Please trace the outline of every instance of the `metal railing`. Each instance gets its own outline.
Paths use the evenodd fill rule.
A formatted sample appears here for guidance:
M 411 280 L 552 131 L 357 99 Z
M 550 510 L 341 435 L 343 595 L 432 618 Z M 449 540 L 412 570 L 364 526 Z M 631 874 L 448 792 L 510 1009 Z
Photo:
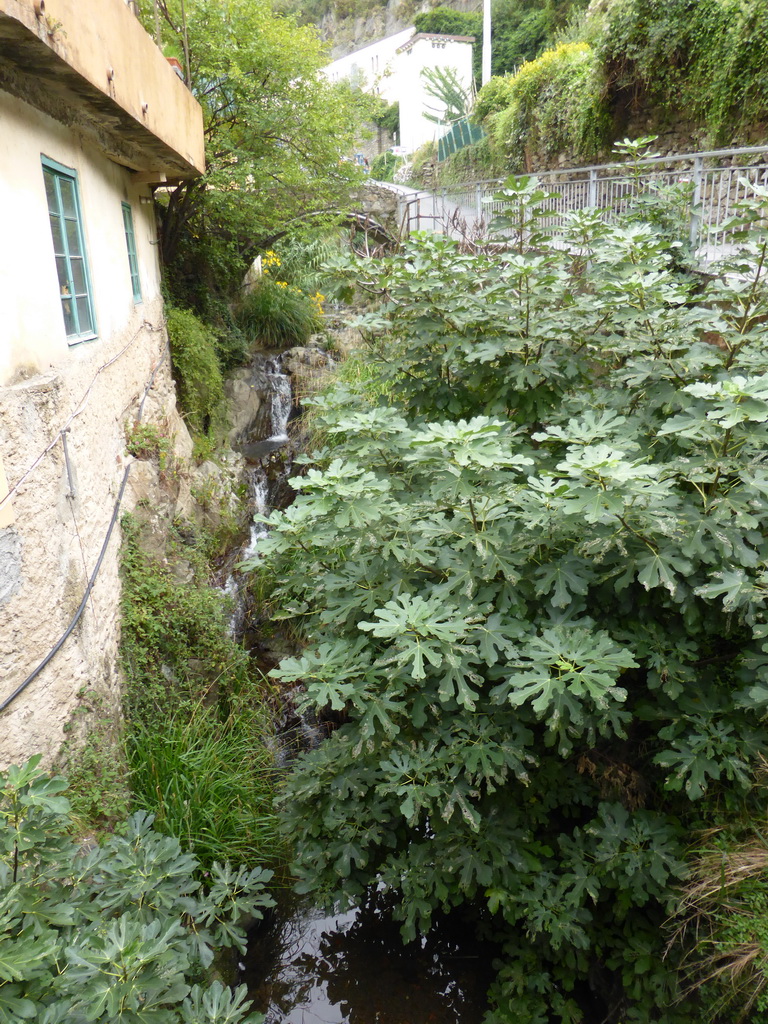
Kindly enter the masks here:
M 645 158 L 636 163 L 646 170 L 635 179 L 626 163 L 612 163 L 533 173 L 544 189 L 553 196 L 545 205 L 553 214 L 544 221 L 554 228 L 567 212 L 588 208 L 597 209 L 610 219 L 625 212 L 637 191 L 647 189 L 649 185 L 665 186 L 684 182 L 690 184 L 689 239 L 693 247 L 723 247 L 730 239 L 721 226 L 734 214 L 734 204 L 752 194 L 748 183 L 768 186 L 768 145 Z M 456 225 L 462 220 L 475 235 L 486 230 L 494 214 L 501 210 L 503 203 L 492 199 L 503 184 L 498 178 L 432 191 L 413 192 L 402 199 L 403 213 L 411 230 L 427 228 L 456 235 Z

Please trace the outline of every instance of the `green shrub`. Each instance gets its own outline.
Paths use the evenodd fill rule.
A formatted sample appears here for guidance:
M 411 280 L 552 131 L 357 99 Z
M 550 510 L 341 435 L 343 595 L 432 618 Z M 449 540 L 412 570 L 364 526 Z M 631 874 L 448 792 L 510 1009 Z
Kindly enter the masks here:
M 78 704 L 65 728 L 68 735 L 57 756 L 57 764 L 68 779 L 70 800 L 73 816 L 80 830 L 93 834 L 110 833 L 130 813 L 131 797 L 124 745 L 123 724 L 117 703 L 108 694 L 84 687 L 78 693 Z
M 377 105 L 372 118 L 373 123 L 385 131 L 393 134 L 399 130 L 399 102 L 396 101 L 389 104 L 377 97 Z
M 230 710 L 227 714 L 202 702 L 159 723 L 155 719 L 144 725 L 134 725 L 130 731 L 128 750 L 134 805 L 155 815 L 155 828 L 178 839 L 205 865 L 223 859 L 246 864 L 275 860 L 281 847 L 272 806 L 276 780 L 274 758 L 263 744 L 266 722 L 262 705 L 250 705 L 242 698 L 229 699 Z
M 308 295 L 314 295 L 320 288 L 325 292 L 327 285 L 327 277 L 326 264 L 338 256 L 345 244 L 346 239 L 340 232 L 331 228 L 309 234 L 281 239 L 279 259 L 279 279 L 302 290 Z
M 228 634 L 226 600 L 205 578 L 205 537 L 196 538 L 197 548 L 184 548 L 195 569 L 193 580 L 180 581 L 170 567 L 147 555 L 141 548 L 141 527 L 136 517 L 123 518 L 121 659 L 126 677 L 124 700 L 127 751 L 131 769 L 131 784 L 136 805 L 157 814 L 157 828 L 183 839 L 205 865 L 222 856 L 245 863 L 276 859 L 279 848 L 271 807 L 275 787 L 274 758 L 266 744 L 272 732 L 271 717 L 261 692 L 262 679 L 252 668 L 248 653 Z
M 374 158 L 371 164 L 371 177 L 375 180 L 392 182 L 394 179 L 394 174 L 397 169 L 403 162 L 402 158 L 390 151 L 388 151 Z
M 433 141 L 429 141 L 418 148 L 410 157 L 411 165 L 409 172 L 409 183 L 419 187 L 434 187 L 435 182 L 432 178 L 432 173 L 437 161 L 437 144 Z M 428 181 L 424 179 L 425 171 L 428 175 Z
M 606 143 L 612 124 L 606 101 L 606 87 L 600 63 L 591 47 L 582 43 L 566 43 L 547 51 L 535 60 L 525 64 L 507 83 L 509 100 L 504 110 L 486 117 L 487 128 L 497 146 L 505 153 L 513 169 L 525 169 L 527 161 L 539 158 L 548 158 L 562 151 L 570 151 L 583 158 L 592 159 Z
M 136 421 L 128 425 L 126 433 L 126 451 L 138 459 L 156 461 L 162 475 L 173 471 L 174 458 L 173 449 L 173 439 L 168 433 L 161 430 L 156 424 Z
M 310 336 L 322 328 L 322 315 L 315 301 L 295 286 L 265 275 L 243 300 L 238 315 L 239 324 L 253 342 L 268 348 L 284 348 L 306 344 Z
M 502 177 L 506 176 L 506 162 L 493 144 L 489 137 L 485 136 L 478 141 L 459 150 L 440 163 L 439 168 L 439 185 L 448 185 Z
M 501 944 L 491 1020 L 677 1024 L 712 1019 L 693 998 L 679 1005 L 678 948 L 665 957 L 664 924 L 677 906 L 692 832 L 727 818 L 763 814 L 764 794 L 752 792 L 752 766 L 768 743 L 766 448 L 768 444 L 768 241 L 764 232 L 744 240 L 746 249 L 704 280 L 679 274 L 657 229 L 634 220 L 606 224 L 590 209 L 569 217 L 554 240 L 540 226 L 548 195 L 528 178 L 506 187 L 509 223 L 523 228 L 517 251 L 466 251 L 449 239 L 427 234 L 405 242 L 395 257 L 359 264 L 360 286 L 387 295 L 386 305 L 363 321 L 381 340 L 377 364 L 390 383 L 389 401 L 370 404 L 347 387 L 325 396 L 320 426 L 337 442 L 314 455 L 290 510 L 272 513 L 259 560 L 274 581 L 273 596 L 301 618 L 309 643 L 273 673 L 286 685 L 304 685 L 309 709 L 334 708 L 343 724 L 295 766 L 286 788 L 283 811 L 296 839 L 298 876 L 304 889 L 352 900 L 372 884 L 392 891 L 407 935 L 426 932 L 440 911 L 467 905 Z M 765 218 L 768 189 L 759 189 L 760 201 L 749 216 Z
M 518 6 L 516 11 L 510 11 L 507 17 L 496 17 L 493 28 L 494 42 L 492 53 L 492 70 L 493 74 L 513 73 L 523 64 L 536 58 L 552 40 L 553 25 L 547 11 L 540 8 Z
M 493 76 L 481 89 L 477 96 L 471 119 L 477 124 L 484 124 L 489 116 L 500 113 L 508 107 L 512 100 L 512 76 Z
M 219 422 L 224 395 L 222 376 L 216 349 L 216 336 L 204 323 L 189 310 L 167 307 L 166 312 L 168 332 L 171 344 L 171 353 L 174 372 L 179 388 L 179 399 L 186 418 L 193 430 L 206 433 Z
M 197 877 L 201 864 L 175 841 L 152 830 L 152 817 L 140 812 L 130 816 L 123 835 L 111 837 L 101 848 L 80 849 L 69 839 L 73 825 L 64 778 L 42 774 L 38 755 L 21 767 L 13 766 L 0 774 L 0 944 L 3 953 L 0 974 L 0 1021 L 6 1024 L 32 1019 L 45 1024 L 61 1024 L 65 1021 L 99 1024 L 261 1024 L 263 1016 L 249 1013 L 245 985 L 233 992 L 217 981 L 206 987 L 196 983 L 211 964 L 216 946 L 231 946 L 245 952 L 245 933 L 238 923 L 244 914 L 262 917 L 262 909 L 274 903 L 264 892 L 272 872 L 211 864 L 205 891 Z
M 768 115 L 768 0 L 697 0 L 696 4 L 686 0 L 618 0 L 608 8 L 600 56 L 615 87 L 634 95 L 645 94 L 647 98 L 705 124 L 714 142 L 728 142 L 741 131 L 764 124 Z
M 201 696 L 221 690 L 227 692 L 248 686 L 248 656 L 227 633 L 226 604 L 221 592 L 208 584 L 205 573 L 203 538 L 195 537 L 195 547 L 189 546 L 183 552 L 193 565 L 194 578 L 183 582 L 175 576 L 170 566 L 144 552 L 141 545 L 142 525 L 136 517 L 127 514 L 122 520 L 123 542 L 121 552 L 121 659 L 126 678 L 125 706 L 129 721 L 137 722 L 162 719 L 184 701 L 194 706 Z
M 249 347 L 247 339 L 236 322 L 227 303 L 221 302 L 216 311 L 215 323 L 217 324 L 215 346 L 218 362 L 223 373 L 247 362 L 249 354 Z

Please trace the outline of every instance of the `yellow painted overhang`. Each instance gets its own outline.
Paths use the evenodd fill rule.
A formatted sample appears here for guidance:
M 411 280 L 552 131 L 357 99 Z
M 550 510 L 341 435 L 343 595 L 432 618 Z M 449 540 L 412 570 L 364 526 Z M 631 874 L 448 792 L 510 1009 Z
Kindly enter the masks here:
M 123 0 L 0 0 L 0 88 L 26 101 L 87 137 L 114 161 L 141 173 L 144 180 L 157 181 L 190 178 L 205 172 L 202 109 Z

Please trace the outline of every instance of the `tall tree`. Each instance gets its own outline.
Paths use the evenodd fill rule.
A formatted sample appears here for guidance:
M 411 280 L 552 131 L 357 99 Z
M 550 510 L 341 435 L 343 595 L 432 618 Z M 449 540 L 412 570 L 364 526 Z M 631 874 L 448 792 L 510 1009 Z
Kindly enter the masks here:
M 343 86 L 332 85 L 319 74 L 328 57 L 313 27 L 299 27 L 292 18 L 274 15 L 267 0 L 167 0 L 158 0 L 163 19 L 164 41 L 185 57 L 187 82 L 204 109 L 207 171 L 203 178 L 175 186 L 161 208 L 163 258 L 167 265 L 178 262 L 193 242 L 214 247 L 221 270 L 233 269 L 282 230 L 287 222 L 339 206 L 347 196 L 354 169 L 339 158 L 351 147 L 362 97 Z M 145 11 L 147 29 L 154 29 L 153 13 Z

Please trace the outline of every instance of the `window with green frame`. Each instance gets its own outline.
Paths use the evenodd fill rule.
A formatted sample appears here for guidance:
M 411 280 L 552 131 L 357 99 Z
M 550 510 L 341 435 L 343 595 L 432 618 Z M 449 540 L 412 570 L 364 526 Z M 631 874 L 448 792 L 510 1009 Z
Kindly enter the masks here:
M 123 201 L 122 206 L 123 220 L 127 245 L 130 274 L 134 304 L 142 301 L 134 227 L 131 205 Z
M 85 250 L 83 226 L 76 171 L 43 156 L 42 161 L 49 214 L 66 336 L 70 344 L 95 337 L 96 329 L 90 280 Z

